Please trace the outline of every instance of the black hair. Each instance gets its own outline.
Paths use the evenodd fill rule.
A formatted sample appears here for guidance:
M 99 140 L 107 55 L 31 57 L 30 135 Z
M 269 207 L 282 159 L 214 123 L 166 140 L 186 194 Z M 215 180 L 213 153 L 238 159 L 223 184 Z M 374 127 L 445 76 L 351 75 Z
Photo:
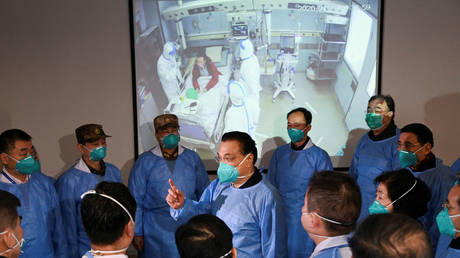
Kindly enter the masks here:
M 12 150 L 13 150 L 15 146 L 15 142 L 19 140 L 26 141 L 31 141 L 31 136 L 25 132 L 19 129 L 11 129 L 4 131 L 0 136 L 0 153 L 8 153 Z
M 291 114 L 297 112 L 301 112 L 303 114 L 307 125 L 311 124 L 312 119 L 312 115 L 311 112 L 306 109 L 302 107 L 301 107 L 294 109 L 289 112 L 288 113 L 286 117 L 287 120 Z
M 117 241 L 123 234 L 124 228 L 129 223 L 130 218 L 123 208 L 112 200 L 97 194 L 87 194 L 81 202 L 81 215 L 84 228 L 91 242 L 91 243 L 99 245 L 108 245 Z M 111 182 L 101 181 L 96 187 L 95 191 L 100 194 L 105 194 L 113 198 L 122 204 L 129 212 L 133 219 L 135 219 L 136 207 L 137 207 L 136 202 L 125 185 L 115 182 Z
M 412 133 L 416 135 L 417 139 L 417 141 L 423 145 L 427 143 L 430 143 L 432 148 L 434 147 L 434 143 L 433 134 L 431 130 L 425 125 L 420 123 L 414 123 L 406 125 L 402 128 L 400 132 L 403 133 Z
M 14 195 L 6 191 L 0 189 L 0 232 L 4 232 L 7 227 L 14 228 L 16 227 L 17 220 L 18 216 L 17 207 L 21 205 L 20 200 Z
M 406 257 L 429 258 L 433 257 L 431 245 L 429 237 L 420 223 L 404 214 L 392 213 L 388 214 L 376 214 L 368 216 L 358 227 L 349 243 L 354 258 L 369 258 Z
M 325 221 L 326 230 L 333 236 L 347 234 L 353 231 L 361 210 L 361 199 L 360 188 L 353 178 L 346 174 L 329 171 L 315 172 L 310 180 L 307 191 L 308 211 L 311 212 L 315 212 L 319 215 L 328 219 L 338 222 L 343 224 L 337 224 Z
M 242 153 L 245 155 L 252 153 L 254 156 L 253 164 L 255 164 L 257 160 L 258 157 L 256 144 L 255 142 L 247 133 L 238 131 L 231 131 L 233 132 L 228 132 L 223 135 L 221 141 L 223 142 L 231 140 L 235 140 L 235 141 L 239 142 L 241 149 Z
M 368 104 L 373 101 L 376 100 L 384 100 L 387 105 L 389 109 L 389 111 L 392 111 L 393 113 L 393 117 L 394 119 L 395 109 L 395 104 L 393 98 L 389 95 L 377 95 L 373 96 L 369 99 Z
M 412 173 L 405 169 L 403 169 L 396 171 L 391 171 L 385 172 L 375 178 L 374 183 L 383 183 L 387 189 L 390 198 L 392 202 L 398 200 L 393 205 L 394 212 L 405 214 L 415 219 L 424 215 L 427 210 L 427 205 L 431 198 L 431 192 L 427 185 L 421 180 L 412 175 Z M 417 182 L 413 189 L 401 198 L 396 200 L 409 190 L 413 186 L 415 182 Z
M 185 224 L 181 226 L 176 230 L 175 237 L 176 244 L 181 258 L 215 258 L 223 256 L 233 249 L 232 240 L 233 234 L 229 227 L 220 219 L 214 215 L 206 214 L 201 215 L 198 215 L 192 218 Z M 226 257 L 231 257 L 231 255 L 227 255 Z

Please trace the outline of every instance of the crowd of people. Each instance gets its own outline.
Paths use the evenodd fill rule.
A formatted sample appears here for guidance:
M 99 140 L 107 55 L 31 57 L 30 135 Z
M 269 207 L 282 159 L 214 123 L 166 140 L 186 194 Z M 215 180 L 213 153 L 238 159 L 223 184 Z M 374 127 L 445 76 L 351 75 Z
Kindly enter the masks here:
M 153 122 L 158 145 L 140 155 L 132 168 L 127 186 L 122 184 L 120 169 L 104 160 L 107 152 L 107 135 L 100 124 L 86 124 L 78 127 L 75 132 L 80 159 L 56 180 L 41 172 L 39 159 L 30 135 L 19 129 L 8 129 L 0 134 L 0 159 L 3 166 L 0 177 L 0 257 L 127 257 L 126 251 L 131 244 L 137 249 L 139 257 L 251 257 L 460 257 L 460 187 L 457 183 L 457 172 L 446 165 L 432 152 L 434 145 L 433 134 L 427 126 L 419 123 L 410 124 L 399 129 L 394 122 L 395 104 L 391 96 L 377 95 L 369 99 L 365 121 L 370 129 L 360 140 L 355 150 L 349 173 L 334 172 L 328 153 L 314 144 L 308 134 L 312 127 L 312 114 L 304 108 L 297 108 L 287 114 L 287 129 L 291 142 L 277 148 L 273 154 L 267 174 L 255 166 L 258 156 L 256 144 L 249 134 L 237 131 L 226 132 L 222 137 L 217 155 L 218 162 L 217 179 L 210 182 L 204 164 L 197 153 L 180 145 L 179 122 L 177 116 L 170 114 L 158 115 Z

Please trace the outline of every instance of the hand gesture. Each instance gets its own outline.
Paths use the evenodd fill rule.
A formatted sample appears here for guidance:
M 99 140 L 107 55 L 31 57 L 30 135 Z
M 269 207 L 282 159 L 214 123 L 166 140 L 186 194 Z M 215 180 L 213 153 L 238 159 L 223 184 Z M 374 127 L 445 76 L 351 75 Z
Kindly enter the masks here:
M 184 194 L 179 190 L 176 187 L 171 179 L 169 179 L 169 183 L 171 187 L 172 188 L 168 189 L 168 194 L 166 198 L 166 201 L 171 208 L 175 209 L 179 209 L 183 207 L 185 200 Z

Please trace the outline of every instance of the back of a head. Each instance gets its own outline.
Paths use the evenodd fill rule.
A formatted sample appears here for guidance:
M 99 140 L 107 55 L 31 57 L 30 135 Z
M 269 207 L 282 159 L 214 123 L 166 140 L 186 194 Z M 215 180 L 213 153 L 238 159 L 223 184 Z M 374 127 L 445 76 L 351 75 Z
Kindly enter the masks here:
M 89 194 L 84 197 L 81 202 L 81 213 L 83 226 L 92 244 L 103 245 L 107 245 L 115 243 L 123 234 L 123 230 L 130 220 L 129 216 L 123 208 L 111 199 L 104 197 L 98 194 L 105 194 L 115 199 L 127 209 L 134 220 L 137 205 L 135 200 L 130 193 L 127 187 L 120 183 L 103 181 L 98 184 L 95 190 L 97 194 Z
M 176 232 L 175 235 L 176 244 L 181 258 L 215 258 L 224 256 L 230 258 L 231 257 L 231 251 L 233 247 L 232 242 L 233 234 L 226 224 L 216 216 L 208 214 L 201 214 L 203 215 L 198 215 L 192 218 L 185 224 L 179 227 Z
M 337 224 L 325 221 L 326 230 L 327 230 L 330 236 L 335 236 L 347 234 L 353 231 L 357 220 L 360 214 L 361 206 L 361 196 L 359 187 L 354 179 L 348 175 L 331 171 L 323 171 L 321 172 L 317 172 L 311 177 L 307 191 L 308 211 L 311 212 L 315 211 L 316 212 L 323 217 L 340 223 L 342 224 Z
M 388 214 L 376 214 L 368 216 L 359 226 L 355 232 L 349 243 L 354 258 L 385 258 L 389 257 L 412 258 L 429 258 L 433 257 L 430 240 L 428 235 L 424 230 L 422 225 L 415 220 L 403 214 L 392 213 Z
M 15 228 L 16 226 L 16 221 L 18 217 L 17 207 L 21 205 L 20 200 L 14 195 L 6 191 L 0 190 L 0 232 L 4 232 L 6 228 Z
M 419 143 L 423 144 L 430 143 L 432 148 L 434 147 L 434 143 L 433 134 L 431 130 L 425 125 L 420 123 L 413 123 L 405 126 L 401 129 L 401 133 L 411 133 L 415 134 Z
M 238 131 L 230 131 L 232 132 L 228 132 L 223 135 L 221 141 L 223 142 L 233 140 L 239 142 L 241 149 L 242 153 L 245 155 L 252 153 L 254 156 L 254 165 L 257 160 L 258 157 L 256 145 L 255 141 L 247 133 Z
M 393 204 L 393 212 L 398 213 L 405 214 L 415 219 L 422 216 L 426 213 L 428 203 L 431 198 L 431 192 L 427 185 L 421 180 L 417 178 L 409 171 L 405 169 L 400 169 L 402 170 L 384 172 L 375 179 L 375 183 L 383 183 L 386 187 L 390 198 L 392 202 L 396 200 Z

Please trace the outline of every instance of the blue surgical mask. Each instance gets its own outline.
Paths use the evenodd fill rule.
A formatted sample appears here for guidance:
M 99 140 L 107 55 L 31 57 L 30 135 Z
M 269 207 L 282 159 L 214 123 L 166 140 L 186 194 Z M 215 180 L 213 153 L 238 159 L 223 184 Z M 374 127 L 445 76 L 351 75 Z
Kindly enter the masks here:
M 37 160 L 31 155 L 28 156 L 20 160 L 18 160 L 7 154 L 9 157 L 17 162 L 15 167 L 18 172 L 22 174 L 27 174 L 25 175 L 31 174 L 35 172 L 40 172 L 41 169 L 40 162 Z
M 220 181 L 220 182 L 224 183 L 229 182 L 233 182 L 237 180 L 238 178 L 243 178 L 248 176 L 242 176 L 240 177 L 237 168 L 238 167 L 244 162 L 249 155 L 248 153 L 244 158 L 236 167 L 225 163 L 224 162 L 220 162 L 217 172 L 218 177 Z
M 91 150 L 84 145 L 83 145 L 86 149 L 90 151 L 90 160 L 97 161 L 99 161 L 105 158 L 107 150 L 106 146 L 101 146 L 94 148 Z
M 294 128 L 288 128 L 288 134 L 292 142 L 297 142 L 301 141 L 304 137 L 305 135 L 304 131 L 305 129 L 302 130 Z
M 176 134 L 170 134 L 166 136 L 161 140 L 161 142 L 164 147 L 165 148 L 171 150 L 169 149 L 173 149 L 177 147 L 180 140 L 180 136 Z
M 417 163 L 418 159 L 415 153 L 416 153 L 421 149 L 425 146 L 423 146 L 414 152 L 412 152 L 401 150 L 398 151 L 398 157 L 402 168 L 412 167 L 413 166 Z
M 443 208 L 438 214 L 436 217 L 436 220 L 438 227 L 440 233 L 446 235 L 450 236 L 451 238 L 455 238 L 456 232 L 460 232 L 460 230 L 456 229 L 453 222 L 451 218 L 460 216 L 460 214 L 450 216 L 447 208 Z
M 24 238 L 21 238 L 21 240 L 18 240 L 15 234 L 12 231 L 12 235 L 16 242 L 16 244 L 12 247 L 0 253 L 0 255 L 4 255 L 5 254 L 12 251 L 13 250 L 17 247 L 19 246 L 20 250 L 20 253 L 23 253 L 22 250 L 21 251 L 24 241 L 25 241 Z M 0 232 L 0 235 L 6 234 L 9 231 L 2 231 L 4 232 Z
M 366 122 L 370 129 L 374 129 L 373 130 L 381 128 L 383 125 L 383 115 L 378 114 L 374 113 L 367 113 L 365 119 Z
M 381 204 L 381 203 L 376 200 L 369 206 L 368 211 L 369 209 L 369 214 L 382 214 L 389 213 L 388 207 Z

